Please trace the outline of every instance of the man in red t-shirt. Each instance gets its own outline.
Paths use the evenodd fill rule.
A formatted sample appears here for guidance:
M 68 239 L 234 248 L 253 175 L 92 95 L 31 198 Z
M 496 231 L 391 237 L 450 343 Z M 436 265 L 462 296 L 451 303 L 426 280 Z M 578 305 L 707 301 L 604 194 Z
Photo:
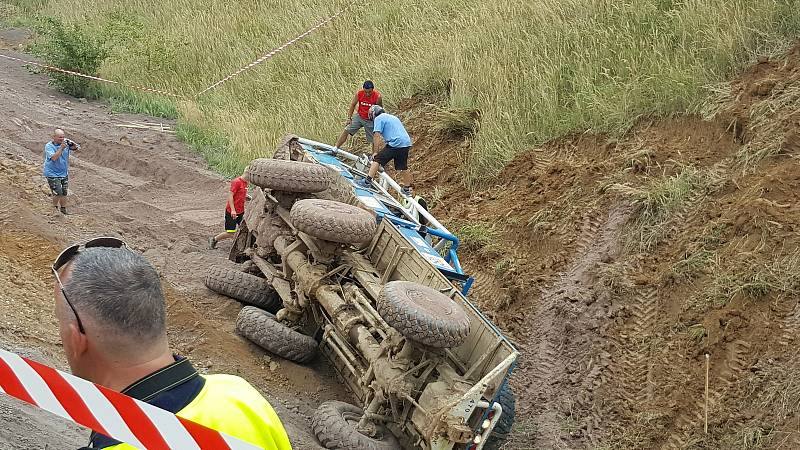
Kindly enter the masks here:
M 211 249 L 214 249 L 219 241 L 233 238 L 238 226 L 241 222 L 243 218 L 245 201 L 247 194 L 247 182 L 241 175 L 231 181 L 230 190 L 226 204 L 225 217 L 225 231 L 214 237 L 209 237 L 209 245 Z
M 352 136 L 362 128 L 364 128 L 367 142 L 372 145 L 373 139 L 373 121 L 369 119 L 368 114 L 370 107 L 376 104 L 382 106 L 382 97 L 379 91 L 374 88 L 374 83 L 370 80 L 366 80 L 363 85 L 363 89 L 359 90 L 355 95 L 349 107 L 346 122 L 346 127 L 335 144 L 335 148 L 340 148 L 345 142 L 349 136 Z

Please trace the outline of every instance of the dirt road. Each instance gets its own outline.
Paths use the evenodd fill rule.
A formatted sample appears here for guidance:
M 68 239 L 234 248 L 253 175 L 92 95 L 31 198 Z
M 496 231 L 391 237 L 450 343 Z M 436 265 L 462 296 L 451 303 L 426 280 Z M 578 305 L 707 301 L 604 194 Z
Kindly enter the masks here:
M 316 367 L 303 367 L 265 356 L 263 352 L 234 334 L 234 322 L 241 305 L 206 290 L 201 281 L 207 265 L 225 263 L 226 246 L 214 251 L 206 249 L 206 237 L 220 230 L 227 183 L 169 133 L 118 127 L 128 121 L 151 122 L 152 118 L 111 114 L 104 104 L 73 99 L 49 89 L 44 75 L 34 75 L 14 63 L 0 59 L 0 211 L 0 346 L 10 347 L 56 366 L 65 367 L 52 312 L 52 288 L 48 268 L 60 248 L 72 241 L 96 235 L 120 236 L 157 266 L 167 287 L 170 337 L 174 350 L 191 358 L 202 372 L 239 374 L 258 387 L 275 406 L 297 448 L 318 448 L 309 428 L 310 415 L 320 402 L 333 398 L 348 399 L 325 364 L 317 361 Z M 0 448 L 67 448 L 81 444 L 86 434 L 31 409 L 19 410 L 16 403 L 2 399 L 0 405 Z M 70 171 L 70 216 L 62 216 L 50 206 L 41 174 L 42 147 L 55 127 L 63 128 L 69 137 L 83 145 L 73 158 Z

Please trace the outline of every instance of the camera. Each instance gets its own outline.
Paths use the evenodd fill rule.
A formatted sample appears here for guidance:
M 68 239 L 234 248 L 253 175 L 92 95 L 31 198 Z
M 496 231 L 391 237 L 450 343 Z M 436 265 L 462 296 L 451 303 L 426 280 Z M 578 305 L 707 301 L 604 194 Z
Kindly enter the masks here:
M 68 148 L 73 149 L 81 147 L 78 144 L 71 140 L 66 138 L 65 137 L 64 142 Z

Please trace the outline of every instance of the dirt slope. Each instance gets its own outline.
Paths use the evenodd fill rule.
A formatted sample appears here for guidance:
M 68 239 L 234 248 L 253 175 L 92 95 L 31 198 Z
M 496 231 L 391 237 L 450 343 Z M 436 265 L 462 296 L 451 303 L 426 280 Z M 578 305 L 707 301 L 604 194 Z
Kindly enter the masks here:
M 226 250 L 206 250 L 206 238 L 222 226 L 221 210 L 227 192 L 223 178 L 205 169 L 205 165 L 170 134 L 147 130 L 137 130 L 116 126 L 131 121 L 152 121 L 143 117 L 110 114 L 102 104 L 84 103 L 56 93 L 46 85 L 45 76 L 29 74 L 25 69 L 0 59 L 0 209 L 0 318 L 0 345 L 28 353 L 48 363 L 64 367 L 55 323 L 52 317 L 52 283 L 48 267 L 64 244 L 94 235 L 118 235 L 146 256 L 158 267 L 168 292 L 170 338 L 175 350 L 191 358 L 204 373 L 231 373 L 243 376 L 263 391 L 281 415 L 297 448 L 318 448 L 309 428 L 310 416 L 318 404 L 330 398 L 349 399 L 328 368 L 320 362 L 309 368 L 265 357 L 264 353 L 232 332 L 240 304 L 207 291 L 201 283 L 206 266 L 225 262 Z M 0 403 L 0 448 L 64 448 L 83 443 L 86 433 L 73 429 L 62 437 L 60 423 L 31 409 L 19 416 L 4 398 Z M 70 188 L 73 215 L 63 217 L 50 207 L 40 170 L 42 146 L 57 125 L 83 146 L 71 164 Z
M 722 86 L 712 120 L 690 117 L 642 122 L 621 140 L 588 134 L 569 137 L 519 155 L 504 171 L 495 185 L 470 195 L 460 184 L 459 161 L 470 143 L 438 138 L 431 124 L 412 109 L 406 112 L 416 139 L 414 161 L 416 184 L 434 204 L 433 210 L 465 240 L 462 255 L 466 269 L 478 279 L 471 297 L 503 327 L 523 352 L 513 383 L 518 396 L 518 425 L 508 449 L 565 449 L 800 448 L 800 382 L 796 381 L 800 360 L 796 339 L 800 318 L 800 204 L 800 140 L 797 130 L 800 101 L 800 54 L 795 48 L 782 59 L 761 61 L 728 86 Z M 709 433 L 703 433 L 705 353 L 710 355 Z

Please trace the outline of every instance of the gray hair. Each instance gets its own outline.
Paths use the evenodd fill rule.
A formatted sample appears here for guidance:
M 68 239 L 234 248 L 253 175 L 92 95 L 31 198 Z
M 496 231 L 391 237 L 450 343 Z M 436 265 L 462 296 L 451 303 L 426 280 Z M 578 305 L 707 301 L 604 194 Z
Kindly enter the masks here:
M 79 315 L 90 315 L 94 322 L 113 328 L 107 331 L 126 339 L 136 340 L 142 343 L 152 343 L 166 335 L 166 310 L 165 299 L 158 274 L 153 266 L 142 256 L 128 249 L 95 247 L 82 250 L 71 262 L 71 275 L 66 281 L 64 288 L 70 300 L 74 305 Z
M 384 108 L 380 105 L 375 104 L 370 107 L 368 111 L 368 119 L 373 120 L 385 112 Z

